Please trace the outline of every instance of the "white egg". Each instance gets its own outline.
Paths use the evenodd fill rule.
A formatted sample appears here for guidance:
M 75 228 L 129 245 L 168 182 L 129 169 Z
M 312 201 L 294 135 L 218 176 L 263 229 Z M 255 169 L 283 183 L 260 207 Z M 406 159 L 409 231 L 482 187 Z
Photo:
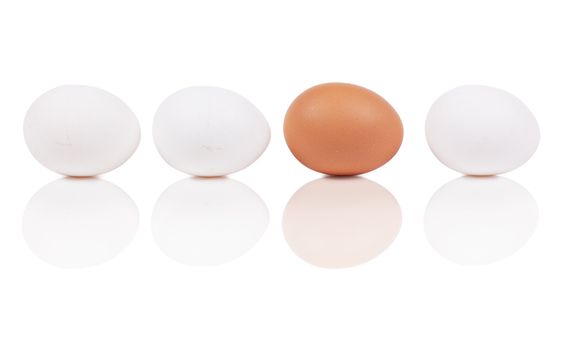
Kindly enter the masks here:
M 191 87 L 179 91 L 167 98 L 157 110 L 154 122 L 153 133 L 155 144 L 162 157 L 173 167 L 188 174 L 199 176 L 223 176 L 244 169 L 258 159 L 265 150 L 270 140 L 270 128 L 262 113 L 246 99 L 231 91 L 214 87 Z
M 47 92 L 34 101 L 27 113 L 24 124 L 24 136 L 28 147 L 34 157 L 43 165 L 53 171 L 68 176 L 95 176 L 112 170 L 123 164 L 136 151 L 140 138 L 140 127 L 136 116 L 118 97 L 95 87 L 70 85 L 55 88 Z
M 513 170 L 525 163 L 535 152 L 538 146 L 540 138 L 540 133 L 537 121 L 525 104 L 513 95 L 502 90 L 485 86 L 464 86 L 453 89 L 441 96 L 431 107 L 426 123 L 426 137 L 431 150 L 440 161 L 450 168 L 467 175 L 492 175 L 504 173 Z

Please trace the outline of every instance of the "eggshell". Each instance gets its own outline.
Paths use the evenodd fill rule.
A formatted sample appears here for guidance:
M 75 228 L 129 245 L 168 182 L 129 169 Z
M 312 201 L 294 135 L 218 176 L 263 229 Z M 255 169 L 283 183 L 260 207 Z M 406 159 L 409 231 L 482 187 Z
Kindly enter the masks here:
M 363 87 L 344 83 L 327 83 L 310 88 L 297 97 L 290 106 L 285 117 L 284 128 L 285 139 L 293 155 L 306 166 L 316 171 L 331 175 L 356 175 L 371 171 L 387 163 L 399 150 L 403 137 L 403 127 L 399 116 L 390 104 L 379 95 Z
M 227 175 L 245 168 L 258 159 L 265 150 L 270 140 L 270 127 L 262 113 L 249 101 L 235 92 L 215 87 L 198 86 L 183 89 L 170 96 L 161 104 L 156 113 L 153 128 L 154 142 L 160 154 L 166 162 L 176 169 L 191 175 L 207 177 Z
M 131 110 L 117 97 L 103 90 L 91 86 L 68 85 L 55 88 L 45 93 L 35 100 L 27 112 L 24 124 L 24 135 L 27 146 L 34 157 L 43 165 L 51 170 L 64 175 L 82 177 L 99 175 L 117 168 L 130 158 L 137 148 L 140 140 L 140 128 L 138 120 Z
M 461 86 L 442 95 L 431 107 L 426 122 L 426 136 L 429 146 L 436 157 L 449 168 L 467 175 L 494 175 L 504 173 L 517 168 L 526 162 L 536 151 L 541 137 L 537 121 L 526 105 L 515 96 L 503 90 L 486 86 Z

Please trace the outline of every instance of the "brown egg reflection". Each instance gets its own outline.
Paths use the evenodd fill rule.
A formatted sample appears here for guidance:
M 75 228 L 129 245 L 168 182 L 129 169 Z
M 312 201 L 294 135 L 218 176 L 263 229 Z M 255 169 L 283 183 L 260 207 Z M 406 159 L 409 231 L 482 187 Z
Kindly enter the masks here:
M 397 113 L 387 101 L 372 91 L 356 85 L 341 83 L 327 83 L 310 88 L 297 97 L 290 106 L 285 117 L 284 132 L 287 145 L 295 157 L 306 166 L 316 171 L 331 175 L 356 175 L 371 171 L 387 163 L 399 150 L 403 137 L 403 126 Z
M 283 218 L 283 231 L 290 248 L 301 258 L 314 265 L 326 268 L 345 268 L 355 266 L 371 260 L 380 254 L 393 242 L 401 227 L 401 209 L 395 198 L 388 190 L 372 181 L 360 177 L 346 178 L 326 177 L 309 183 L 298 190 L 288 202 Z

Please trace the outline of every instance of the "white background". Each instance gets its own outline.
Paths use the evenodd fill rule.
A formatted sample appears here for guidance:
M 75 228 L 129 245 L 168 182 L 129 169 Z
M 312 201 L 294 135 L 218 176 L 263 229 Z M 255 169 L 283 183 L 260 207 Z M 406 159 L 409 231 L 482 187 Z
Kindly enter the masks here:
M 566 24 L 562 1 L 514 1 L 492 0 L 460 1 L 197 1 L 9 1 L 0 2 L 0 157 L 2 164 L 0 191 L 0 349 L 368 349 L 372 348 L 491 349 L 563 349 L 566 345 L 566 243 L 564 214 L 566 187 L 564 180 L 566 50 L 564 46 Z M 303 89 L 327 81 L 344 81 L 368 87 L 385 97 L 398 111 L 405 125 L 405 139 L 399 154 L 386 166 L 363 176 L 389 190 L 401 205 L 403 221 L 400 233 L 386 250 L 368 263 L 345 269 L 327 269 L 314 266 L 292 252 L 282 231 L 282 214 L 289 199 L 301 186 L 321 176 L 305 168 L 292 157 L 283 140 L 282 123 L 287 106 Z M 66 83 L 98 86 L 122 98 L 140 118 L 143 139 L 137 153 L 122 167 L 102 177 L 130 195 L 139 210 L 139 229 L 121 253 L 100 265 L 76 269 L 62 269 L 39 257 L 22 233 L 22 215 L 32 195 L 59 176 L 41 167 L 26 150 L 22 134 L 22 120 L 30 103 L 47 89 Z M 176 90 L 193 85 L 215 85 L 235 90 L 255 103 L 271 124 L 273 138 L 265 154 L 250 167 L 230 177 L 250 186 L 269 208 L 269 228 L 251 249 L 230 263 L 208 267 L 187 266 L 169 258 L 157 245 L 150 226 L 154 203 L 168 186 L 187 177 L 166 165 L 155 151 L 151 136 L 152 115 L 161 101 Z M 439 255 L 422 228 L 428 202 L 440 187 L 459 176 L 439 163 L 427 148 L 423 129 L 427 109 L 442 92 L 461 84 L 485 84 L 508 90 L 523 100 L 538 118 L 543 138 L 537 153 L 525 166 L 504 176 L 529 191 L 539 207 L 537 231 L 512 255 L 492 263 L 466 266 Z

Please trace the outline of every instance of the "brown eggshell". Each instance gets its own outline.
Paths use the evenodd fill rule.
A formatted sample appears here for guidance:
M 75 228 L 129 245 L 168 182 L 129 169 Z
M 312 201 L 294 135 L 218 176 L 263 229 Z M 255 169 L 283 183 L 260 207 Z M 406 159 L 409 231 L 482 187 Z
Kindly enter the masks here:
M 285 117 L 284 128 L 285 139 L 293 155 L 306 166 L 316 171 L 331 175 L 356 175 L 371 171 L 387 163 L 399 150 L 403 137 L 403 127 L 399 116 L 389 103 L 377 94 L 363 87 L 342 83 L 327 83 L 310 88 L 297 97 L 290 106 Z

